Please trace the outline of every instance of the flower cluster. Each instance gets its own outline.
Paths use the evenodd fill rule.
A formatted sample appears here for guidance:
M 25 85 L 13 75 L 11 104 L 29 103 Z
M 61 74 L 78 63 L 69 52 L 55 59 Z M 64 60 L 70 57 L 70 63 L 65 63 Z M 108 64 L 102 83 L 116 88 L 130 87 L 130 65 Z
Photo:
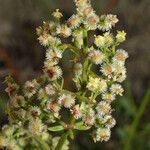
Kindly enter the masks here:
M 0 135 L 0 147 L 5 147 L 9 149 L 24 149 L 41 147 L 39 149 L 58 149 L 67 150 L 69 142 L 67 138 L 73 138 L 73 130 L 88 130 L 90 129 L 92 137 L 95 142 L 100 141 L 108 141 L 111 135 L 111 129 L 115 126 L 116 122 L 112 115 L 113 110 L 111 104 L 116 98 L 118 95 L 122 96 L 124 91 L 121 83 L 126 79 L 126 73 L 125 62 L 128 57 L 128 53 L 122 49 L 117 49 L 117 46 L 125 40 L 127 34 L 123 31 L 117 31 L 116 35 L 110 31 L 118 21 L 117 16 L 111 14 L 98 16 L 91 6 L 90 0 L 75 0 L 76 10 L 76 14 L 73 14 L 69 19 L 64 22 L 61 21 L 62 13 L 57 9 L 52 14 L 55 21 L 43 22 L 43 25 L 37 28 L 38 39 L 41 45 L 45 46 L 46 52 L 46 57 L 43 68 L 43 75 L 31 81 L 27 81 L 22 87 L 19 87 L 10 76 L 6 78 L 5 82 L 8 86 L 6 89 L 10 99 L 7 106 L 7 113 L 9 117 L 9 125 L 4 126 Z M 65 89 L 64 83 L 63 72 L 59 63 L 65 51 L 71 51 L 71 60 L 67 60 L 72 66 L 73 77 L 72 81 L 76 87 L 76 91 Z M 102 34 L 94 35 L 94 39 L 93 43 L 89 42 L 88 34 L 90 30 L 100 30 Z M 54 137 L 53 132 L 63 133 L 59 131 L 65 132 L 62 137 Z M 95 65 L 99 67 L 99 72 L 95 73 L 93 68 Z M 70 38 L 72 42 L 68 44 L 64 42 L 66 38 Z M 65 118 L 66 114 L 69 119 Z

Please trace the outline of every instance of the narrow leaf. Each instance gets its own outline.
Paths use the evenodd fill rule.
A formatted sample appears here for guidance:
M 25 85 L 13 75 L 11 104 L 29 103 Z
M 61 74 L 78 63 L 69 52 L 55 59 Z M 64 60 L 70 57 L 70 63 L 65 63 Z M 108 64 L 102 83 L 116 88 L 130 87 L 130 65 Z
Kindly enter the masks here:
M 50 127 L 47 129 L 50 131 L 55 131 L 53 132 L 57 131 L 61 131 L 64 130 L 64 127 L 60 125 L 56 126 Z
M 82 123 L 84 122 L 79 122 L 77 123 L 76 123 L 74 128 L 78 130 L 87 130 L 91 128 L 88 126 L 86 126 Z

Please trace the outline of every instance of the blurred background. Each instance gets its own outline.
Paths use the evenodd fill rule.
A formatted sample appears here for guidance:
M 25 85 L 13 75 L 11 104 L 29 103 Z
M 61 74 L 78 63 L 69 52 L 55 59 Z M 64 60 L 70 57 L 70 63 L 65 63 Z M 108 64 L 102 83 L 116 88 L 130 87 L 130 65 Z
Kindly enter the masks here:
M 125 95 L 120 98 L 118 97 L 114 104 L 115 111 L 114 115 L 117 121 L 117 126 L 113 129 L 111 141 L 104 143 L 94 144 L 90 137 L 84 133 L 77 133 L 76 138 L 71 149 L 76 150 L 98 150 L 102 149 L 107 150 L 122 150 L 128 141 L 128 137 L 132 134 L 132 128 L 131 130 L 132 123 L 135 119 L 139 111 L 139 108 L 144 99 L 143 98 L 150 84 L 150 0 L 92 0 L 93 7 L 94 7 L 98 14 L 103 14 L 108 13 L 117 14 L 119 21 L 116 27 L 119 30 L 125 30 L 127 33 L 127 40 L 122 44 L 122 48 L 128 51 L 130 57 L 127 62 L 128 77 L 124 84 L 125 91 Z M 5 107 L 8 98 L 4 92 L 5 86 L 3 82 L 6 75 L 11 74 L 20 85 L 27 80 L 32 79 L 42 73 L 42 68 L 45 55 L 45 49 L 38 43 L 35 28 L 40 25 L 45 21 L 49 20 L 51 12 L 57 8 L 60 8 L 66 19 L 71 16 L 75 9 L 73 1 L 69 0 L 0 0 L 0 124 L 2 125 L 7 122 L 7 117 L 5 114 Z M 144 110 L 144 112 L 138 125 L 137 132 L 134 134 L 131 147 L 137 150 L 150 150 L 150 102 Z

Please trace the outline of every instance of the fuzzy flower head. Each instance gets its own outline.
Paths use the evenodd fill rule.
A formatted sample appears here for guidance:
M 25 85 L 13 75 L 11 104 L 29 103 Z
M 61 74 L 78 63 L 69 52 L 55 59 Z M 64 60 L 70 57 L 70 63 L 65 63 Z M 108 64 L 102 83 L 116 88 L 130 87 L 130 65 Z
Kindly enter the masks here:
M 75 103 L 75 99 L 72 95 L 66 94 L 61 95 L 58 99 L 58 103 L 66 108 L 71 108 Z
M 62 51 L 55 49 L 56 50 L 48 49 L 46 55 L 47 62 L 48 61 L 52 62 L 50 63 L 55 65 L 58 64 L 60 58 L 61 60 L 62 56 Z
M 38 134 L 36 135 L 42 134 L 45 129 L 45 128 L 43 124 L 41 121 L 42 120 L 36 119 L 32 119 L 34 120 L 30 120 L 29 125 L 29 132 L 31 132 L 33 134 Z
M 90 16 L 86 18 L 85 25 L 85 27 L 89 30 L 95 30 L 97 28 L 97 24 L 99 20 L 98 16 L 94 14 L 90 15 Z
M 116 15 L 108 14 L 109 15 L 104 15 L 100 16 L 98 28 L 103 31 L 109 31 L 114 25 L 115 27 L 115 25 L 118 21 L 117 16 Z
M 113 84 L 110 89 L 113 94 L 122 96 L 122 95 L 124 91 L 121 85 L 119 84 Z
M 68 20 L 67 23 L 70 28 L 75 29 L 81 24 L 81 20 L 80 16 L 76 15 L 72 15 Z
M 89 77 L 89 81 L 87 85 L 87 87 L 89 90 L 94 92 L 95 91 L 99 92 L 97 91 L 101 92 L 105 91 L 107 89 L 107 85 L 106 81 L 100 78 L 95 77 L 97 78 Z
M 126 37 L 126 33 L 123 31 L 117 31 L 116 40 L 116 41 L 120 43 L 124 41 L 125 41 Z
M 31 80 L 33 81 L 27 81 L 24 86 L 24 93 L 25 97 L 31 98 L 37 91 L 37 90 L 39 86 L 39 85 L 36 80 Z
M 125 50 L 121 49 L 118 49 L 116 52 L 115 56 L 114 56 L 113 60 L 120 63 L 124 63 L 127 58 L 128 58 L 128 54 Z
M 59 9 L 55 9 L 57 10 L 51 14 L 55 17 L 53 18 L 59 19 L 63 16 L 61 12 L 60 13 Z
M 92 109 L 88 109 L 84 115 L 83 114 L 82 120 L 84 121 L 85 125 L 90 126 L 92 126 L 94 124 L 95 120 L 95 111 Z
M 13 84 L 8 84 L 8 86 L 5 90 L 5 92 L 7 92 L 9 96 L 11 96 L 15 95 L 17 91 L 19 88 L 19 86 L 15 83 L 11 83 Z
M 41 45 L 46 46 L 50 45 L 49 44 L 49 41 L 51 37 L 49 34 L 42 34 L 44 35 L 40 35 L 38 39 Z
M 106 101 L 103 101 L 99 102 L 96 108 L 98 115 L 101 116 L 108 114 L 110 114 L 112 110 L 109 102 L 108 104 Z
M 12 99 L 11 104 L 15 107 L 24 107 L 26 103 L 25 98 L 23 96 L 19 95 L 15 95 Z
M 33 107 L 31 107 L 29 111 L 30 115 L 34 118 L 38 117 L 41 113 L 41 109 L 40 111 L 39 107 L 35 106 Z
M 101 68 L 101 72 L 104 73 L 102 74 L 110 78 L 111 76 L 112 78 L 112 74 L 114 69 L 111 64 L 103 64 Z
M 107 47 L 111 46 L 113 44 L 114 40 L 112 34 L 109 33 L 109 32 L 105 32 L 107 33 L 104 33 L 105 43 Z
M 62 75 L 62 71 L 60 67 L 58 66 L 49 66 L 49 67 L 44 69 L 44 71 L 48 77 L 50 81 L 52 81 L 57 79 L 61 77 Z
M 57 34 L 59 34 L 64 37 L 66 38 L 70 36 L 71 34 L 71 30 L 68 26 L 64 24 L 64 25 L 59 26 L 57 29 Z
M 105 117 L 104 115 L 104 121 L 105 127 L 109 128 L 113 128 L 116 124 L 116 120 L 110 115 L 106 115 Z
M 96 138 L 95 136 L 94 141 L 102 141 L 100 142 L 104 141 L 108 141 L 110 138 L 110 134 L 111 132 L 109 128 L 98 128 L 96 132 Z
M 108 102 L 113 102 L 111 101 L 115 100 L 115 95 L 109 92 L 106 92 L 102 94 L 102 99 Z
M 79 105 L 76 105 L 72 107 L 71 112 L 75 119 L 79 119 L 81 116 L 81 111 Z
M 105 45 L 105 37 L 100 35 L 99 35 L 95 37 L 95 41 L 94 42 L 97 47 L 104 47 Z
M 105 57 L 105 56 L 101 51 L 97 50 L 94 50 L 90 52 L 89 55 L 89 59 L 94 63 L 97 65 L 102 63 L 104 61 Z
M 81 63 L 76 63 L 73 68 L 73 70 L 76 76 L 78 76 L 78 77 L 82 75 L 82 71 L 83 67 Z
M 46 93 L 49 95 L 54 95 L 56 93 L 56 89 L 52 84 L 48 84 L 45 88 Z
M 51 101 L 47 103 L 47 109 L 57 114 L 58 114 L 58 113 L 61 108 L 59 104 L 54 101 Z

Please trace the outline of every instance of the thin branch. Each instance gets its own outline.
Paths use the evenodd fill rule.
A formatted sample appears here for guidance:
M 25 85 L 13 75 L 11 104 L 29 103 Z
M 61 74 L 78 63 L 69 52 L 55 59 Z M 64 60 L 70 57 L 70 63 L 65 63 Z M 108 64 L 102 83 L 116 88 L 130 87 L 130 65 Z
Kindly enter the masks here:
M 20 83 L 20 77 L 18 71 L 14 65 L 11 59 L 4 49 L 0 49 L 0 59 L 4 62 L 6 66 L 10 71 L 12 75 L 13 75 L 16 80 L 16 81 Z

